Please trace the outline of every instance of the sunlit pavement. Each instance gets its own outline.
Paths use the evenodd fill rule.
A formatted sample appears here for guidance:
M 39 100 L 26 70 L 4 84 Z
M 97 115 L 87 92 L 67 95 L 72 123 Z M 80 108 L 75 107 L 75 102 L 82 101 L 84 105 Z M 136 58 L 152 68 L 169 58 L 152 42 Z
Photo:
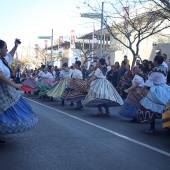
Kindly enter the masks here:
M 35 128 L 26 133 L 14 134 L 2 137 L 8 143 L 5 145 L 0 145 L 0 163 L 3 170 L 22 169 L 34 169 L 51 170 L 55 169 L 59 170 L 68 169 L 78 170 L 83 169 L 120 170 L 128 169 L 130 170 L 137 169 L 141 170 L 146 169 L 152 170 L 161 169 L 170 170 L 170 133 L 167 131 L 162 129 L 161 121 L 159 120 L 156 125 L 157 130 L 156 134 L 152 135 L 145 133 L 145 130 L 150 126 L 146 123 L 130 123 L 130 120 L 121 117 L 117 114 L 119 107 L 114 108 L 110 108 L 111 117 L 96 117 L 97 109 L 91 109 L 85 108 L 81 110 L 74 110 L 68 101 L 65 106 L 61 106 L 61 100 L 55 98 L 53 102 L 47 99 L 40 99 L 39 97 L 32 94 L 25 94 L 21 93 L 24 97 L 31 105 L 33 107 L 39 118 L 39 122 Z

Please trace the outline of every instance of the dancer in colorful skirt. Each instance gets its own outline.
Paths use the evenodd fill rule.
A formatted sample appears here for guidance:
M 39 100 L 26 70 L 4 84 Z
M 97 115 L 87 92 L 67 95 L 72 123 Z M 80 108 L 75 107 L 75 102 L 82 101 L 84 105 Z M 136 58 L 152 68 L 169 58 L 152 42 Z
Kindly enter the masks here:
M 97 68 L 94 74 L 91 78 L 87 83 L 89 86 L 90 84 L 90 89 L 85 99 L 84 106 L 87 107 L 97 107 L 98 109 L 97 117 L 98 116 L 110 116 L 109 107 L 111 107 L 118 106 L 123 104 L 123 100 L 122 99 L 118 93 L 115 88 L 106 78 L 107 72 L 112 68 L 106 66 L 105 58 L 104 60 L 103 58 L 99 60 L 99 68 Z M 104 107 L 106 111 L 106 112 L 104 115 L 102 108 L 103 107 Z
M 45 98 L 47 97 L 46 93 L 57 83 L 53 76 L 51 72 L 50 73 L 51 66 L 46 66 L 44 70 L 45 73 L 44 78 L 43 76 L 39 82 L 39 86 L 40 90 L 39 95 L 40 97 Z
M 147 96 L 143 98 L 140 102 L 143 107 L 143 108 L 138 110 L 137 115 L 138 120 L 143 121 L 148 121 L 151 123 L 151 127 L 146 132 L 150 133 L 154 133 L 155 131 L 155 119 L 161 119 L 164 108 L 170 98 L 170 86 L 169 86 L 166 84 L 167 80 L 167 68 L 163 65 L 162 64 L 164 60 L 162 56 L 161 55 L 157 55 L 154 59 L 154 66 L 155 66 L 151 72 L 149 73 L 149 77 L 145 84 L 140 91 L 137 92 L 139 96 L 140 95 L 149 87 L 150 88 L 148 94 L 147 92 Z
M 167 104 L 166 104 L 162 115 L 163 127 L 163 128 L 167 128 L 170 129 L 170 99 Z
M 58 97 L 60 98 L 63 92 L 67 86 L 72 74 L 73 70 L 68 68 L 68 64 L 66 63 L 64 63 L 62 67 L 62 70 L 60 71 L 59 78 L 58 77 L 57 81 L 60 81 L 50 89 L 47 93 L 48 96 L 53 98 L 54 97 Z M 62 100 L 62 105 L 64 105 L 64 100 Z
M 10 73 L 11 71 L 8 65 L 8 63 L 12 60 L 13 54 L 12 52 L 11 52 L 7 54 L 7 45 L 4 40 L 0 40 L 0 94 L 1 98 L 0 103 L 0 134 L 2 135 L 16 133 L 23 132 L 29 130 L 34 127 L 38 120 L 32 108 L 20 95 L 16 89 L 20 89 L 22 88 L 21 84 L 17 84 L 13 82 L 10 78 Z M 16 49 L 18 45 L 18 41 L 15 41 L 15 47 L 12 49 Z
M 131 122 L 137 122 L 137 110 L 141 108 L 140 100 L 147 94 L 147 90 L 141 95 L 140 96 L 137 94 L 137 90 L 138 91 L 143 87 L 145 82 L 144 82 L 143 65 L 141 64 L 137 65 L 133 68 L 134 77 L 132 81 L 132 86 L 124 91 L 128 94 L 123 105 L 121 107 L 118 113 L 120 115 L 127 118 L 131 118 L 132 119 Z
M 72 74 L 71 78 L 67 87 L 62 94 L 61 97 L 62 100 L 68 100 L 74 103 L 75 102 L 77 103 L 77 107 L 76 105 L 75 109 L 82 109 L 83 107 L 81 100 L 85 100 L 84 99 L 87 93 L 87 87 L 85 83 L 82 79 L 83 79 L 82 72 L 79 70 L 81 63 L 80 61 L 76 61 L 74 66 L 75 68 L 72 73 Z
M 40 89 L 39 85 L 41 84 L 41 81 L 45 81 L 42 79 L 45 77 L 45 73 L 44 70 L 46 66 L 45 65 L 41 65 L 40 72 L 33 77 L 32 79 L 36 81 L 36 85 L 34 89 L 34 94 L 37 95 L 39 94 Z
M 26 91 L 24 92 L 27 93 L 28 92 L 29 93 L 33 91 L 36 86 L 36 81 L 32 79 L 32 77 L 31 70 L 27 70 L 27 74 L 25 75 L 25 79 L 22 83 L 22 90 Z

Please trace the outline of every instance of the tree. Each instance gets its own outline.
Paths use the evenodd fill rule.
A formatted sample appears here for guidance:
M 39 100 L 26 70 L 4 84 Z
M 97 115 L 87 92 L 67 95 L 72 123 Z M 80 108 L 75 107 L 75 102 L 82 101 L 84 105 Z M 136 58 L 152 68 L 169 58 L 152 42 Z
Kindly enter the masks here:
M 150 2 L 146 2 L 138 0 L 134 1 L 122 0 L 116 0 L 118 1 L 107 2 L 109 3 L 104 3 L 105 7 L 104 9 L 108 9 L 103 11 L 103 17 L 102 14 L 103 19 L 103 23 L 105 27 L 113 38 L 116 41 L 121 44 L 126 48 L 128 48 L 131 52 L 133 56 L 132 67 L 134 66 L 137 57 L 139 57 L 139 51 L 141 42 L 145 39 L 160 32 L 165 29 L 170 27 L 167 16 L 163 15 L 162 10 L 156 3 Z M 101 14 L 101 6 L 95 7 L 88 4 L 89 9 L 90 9 L 97 14 Z
M 88 49 L 83 48 L 82 42 L 80 41 L 76 43 L 76 49 L 77 49 L 81 50 L 81 54 L 77 54 L 79 53 L 76 54 L 80 56 L 78 57 L 84 58 L 83 64 L 85 64 L 89 61 L 91 61 L 91 62 L 96 60 L 97 59 L 98 59 L 99 54 L 99 50 L 94 48 L 92 51 L 92 48 L 88 48 Z M 114 48 L 110 48 L 110 47 L 106 49 L 103 53 L 102 57 L 104 58 L 108 58 L 112 52 L 115 52 L 115 49 Z
M 48 60 L 50 59 L 50 57 L 45 49 L 38 49 L 39 55 L 38 56 L 38 60 L 39 58 L 40 62 L 46 65 Z

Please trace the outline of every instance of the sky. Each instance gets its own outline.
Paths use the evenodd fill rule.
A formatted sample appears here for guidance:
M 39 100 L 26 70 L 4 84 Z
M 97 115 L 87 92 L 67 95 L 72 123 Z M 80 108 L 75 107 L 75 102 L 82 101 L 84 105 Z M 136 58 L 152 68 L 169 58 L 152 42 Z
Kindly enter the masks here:
M 38 38 L 38 36 L 51 36 L 52 30 L 53 28 L 53 34 L 54 40 L 61 36 L 69 37 L 71 30 L 75 30 L 75 35 L 82 35 L 86 33 L 92 32 L 92 23 L 93 23 L 92 19 L 85 18 L 81 18 L 80 14 L 84 9 L 83 4 L 83 0 L 59 0 L 61 1 L 55 0 L 0 0 L 1 12 L 1 16 L 0 20 L 1 24 L 0 29 L 1 33 L 0 35 L 0 39 L 6 41 L 9 51 L 13 47 L 15 38 L 20 38 L 23 46 L 29 45 L 33 48 L 36 44 L 40 44 L 41 47 L 43 43 L 44 45 L 44 40 Z M 50 45 L 50 39 L 48 43 Z

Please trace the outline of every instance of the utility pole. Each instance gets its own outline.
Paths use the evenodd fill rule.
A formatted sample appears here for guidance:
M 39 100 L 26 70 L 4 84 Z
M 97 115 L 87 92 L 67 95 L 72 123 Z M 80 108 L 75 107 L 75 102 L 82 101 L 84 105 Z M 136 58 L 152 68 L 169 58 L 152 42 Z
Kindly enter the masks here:
M 51 42 L 51 64 L 52 66 L 52 62 L 53 50 L 53 29 L 52 29 Z
M 100 58 L 102 58 L 102 51 L 103 43 L 102 45 L 103 33 L 103 14 L 104 6 L 104 2 L 102 2 L 102 6 L 101 17 L 101 24 L 100 37 Z
M 52 65 L 52 61 L 53 51 L 53 30 L 52 28 L 52 32 L 51 36 L 38 36 L 38 39 L 51 39 L 51 54 L 50 61 Z

